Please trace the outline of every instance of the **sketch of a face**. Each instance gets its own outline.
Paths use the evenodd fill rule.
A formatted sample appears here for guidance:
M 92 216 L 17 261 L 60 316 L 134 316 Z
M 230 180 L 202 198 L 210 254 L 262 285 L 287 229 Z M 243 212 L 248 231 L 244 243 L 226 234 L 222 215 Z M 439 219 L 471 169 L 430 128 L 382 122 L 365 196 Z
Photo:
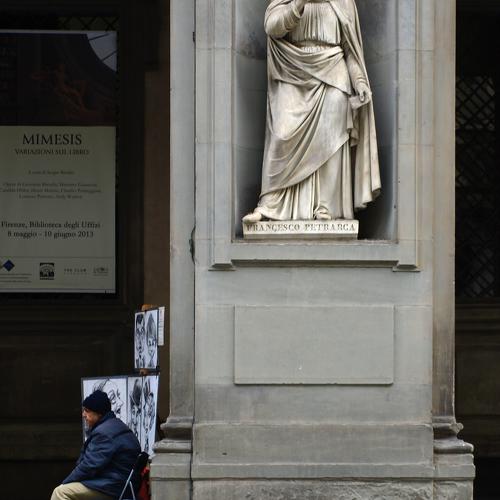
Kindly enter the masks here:
M 156 400 L 157 380 L 155 381 L 153 377 L 145 379 L 143 387 L 143 399 L 142 422 L 142 426 L 141 426 L 144 445 L 144 450 L 149 453 L 152 451 L 150 445 L 154 442 L 155 436 L 156 410 Z
M 122 396 L 118 387 L 114 381 L 110 379 L 106 379 L 95 384 L 93 390 L 100 390 L 107 393 L 109 399 L 111 404 L 111 409 L 119 419 L 122 417 L 122 410 L 123 404 Z
M 136 351 L 136 355 L 139 361 L 143 357 L 144 351 L 145 329 L 144 318 L 144 314 L 136 314 L 135 331 L 135 337 Z
M 139 432 L 141 417 L 141 388 L 139 380 L 135 380 L 133 389 L 130 395 L 130 421 L 129 426 L 139 440 Z
M 144 429 L 149 432 L 153 427 L 155 418 L 155 414 L 154 395 L 151 391 L 149 381 L 147 381 L 144 387 L 144 406 L 145 410 L 144 415 Z
M 147 324 L 146 335 L 147 346 L 149 359 L 148 367 L 153 368 L 155 367 L 156 363 L 155 357 L 157 344 L 157 338 L 156 325 L 154 320 L 152 316 L 149 316 Z

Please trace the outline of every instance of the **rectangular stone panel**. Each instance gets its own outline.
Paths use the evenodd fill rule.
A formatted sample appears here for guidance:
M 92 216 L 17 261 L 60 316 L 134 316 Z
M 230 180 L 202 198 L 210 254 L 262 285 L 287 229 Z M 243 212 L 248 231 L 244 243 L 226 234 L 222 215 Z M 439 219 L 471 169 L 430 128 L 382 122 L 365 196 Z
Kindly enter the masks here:
M 326 500 L 337 499 L 341 500 L 382 498 L 386 500 L 432 500 L 432 483 L 428 481 L 409 481 L 405 482 L 385 481 L 312 481 L 308 480 L 292 481 L 275 480 L 271 481 L 195 481 L 193 487 L 193 500 L 231 500 L 235 499 L 258 500 L 292 499 L 311 500 Z M 471 498 L 469 497 L 441 496 L 440 498 Z M 450 492 L 456 489 L 450 488 Z
M 195 445 L 191 472 L 194 479 L 241 477 L 311 477 L 322 478 L 331 477 L 432 477 L 434 473 L 432 449 L 433 437 L 432 425 L 426 424 L 385 422 L 376 424 L 344 423 L 291 423 L 284 412 L 282 422 L 259 424 L 253 424 L 248 422 L 195 424 L 193 432 Z
M 292 307 L 236 306 L 235 311 L 235 384 L 306 384 L 387 385 L 393 383 L 394 373 L 394 308 L 389 305 L 366 306 L 356 305 L 336 306 Z

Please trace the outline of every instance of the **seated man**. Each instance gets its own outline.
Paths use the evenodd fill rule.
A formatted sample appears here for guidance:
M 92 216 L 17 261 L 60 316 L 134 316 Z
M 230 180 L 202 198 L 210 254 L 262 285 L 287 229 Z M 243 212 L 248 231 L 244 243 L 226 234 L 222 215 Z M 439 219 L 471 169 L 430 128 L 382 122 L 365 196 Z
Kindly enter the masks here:
M 111 410 L 111 406 L 107 393 L 97 390 L 84 400 L 82 413 L 87 429 L 87 438 L 84 444 L 75 468 L 59 487 L 55 488 L 50 500 L 109 500 L 118 498 L 138 455 L 141 451 L 139 442 L 134 434 Z

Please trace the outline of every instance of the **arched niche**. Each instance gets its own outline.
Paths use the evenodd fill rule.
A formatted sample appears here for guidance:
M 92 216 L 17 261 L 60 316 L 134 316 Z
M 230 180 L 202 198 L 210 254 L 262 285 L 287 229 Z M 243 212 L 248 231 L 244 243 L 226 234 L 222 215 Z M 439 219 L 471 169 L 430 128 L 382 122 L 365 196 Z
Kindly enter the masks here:
M 267 64 L 266 60 L 267 42 L 263 26 L 264 14 L 268 4 L 268 0 L 234 0 L 233 75 L 233 140 L 232 144 L 234 191 L 234 234 L 237 239 L 242 237 L 241 217 L 255 208 L 260 191 L 261 170 L 264 142 L 266 110 Z M 397 205 L 396 201 L 397 171 L 398 71 L 397 0 L 357 0 L 363 36 L 366 63 L 373 92 L 382 181 L 382 192 L 379 198 L 366 209 L 356 214 L 360 221 L 360 239 L 397 241 L 396 226 Z

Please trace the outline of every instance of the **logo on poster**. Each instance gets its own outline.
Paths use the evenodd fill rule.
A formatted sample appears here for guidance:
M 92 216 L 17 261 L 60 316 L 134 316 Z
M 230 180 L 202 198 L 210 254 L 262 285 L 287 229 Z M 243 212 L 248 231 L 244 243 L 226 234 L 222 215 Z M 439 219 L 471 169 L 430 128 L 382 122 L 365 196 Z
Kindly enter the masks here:
M 5 262 L 4 263 L 0 262 L 0 269 L 4 269 L 8 272 L 10 272 L 15 266 L 15 265 L 10 259 Z
M 96 276 L 107 276 L 109 272 L 108 267 L 100 266 L 98 267 L 94 267 L 93 274 Z
M 40 277 L 40 280 L 54 280 L 55 276 L 55 264 L 53 263 L 40 263 L 40 269 L 39 273 Z

